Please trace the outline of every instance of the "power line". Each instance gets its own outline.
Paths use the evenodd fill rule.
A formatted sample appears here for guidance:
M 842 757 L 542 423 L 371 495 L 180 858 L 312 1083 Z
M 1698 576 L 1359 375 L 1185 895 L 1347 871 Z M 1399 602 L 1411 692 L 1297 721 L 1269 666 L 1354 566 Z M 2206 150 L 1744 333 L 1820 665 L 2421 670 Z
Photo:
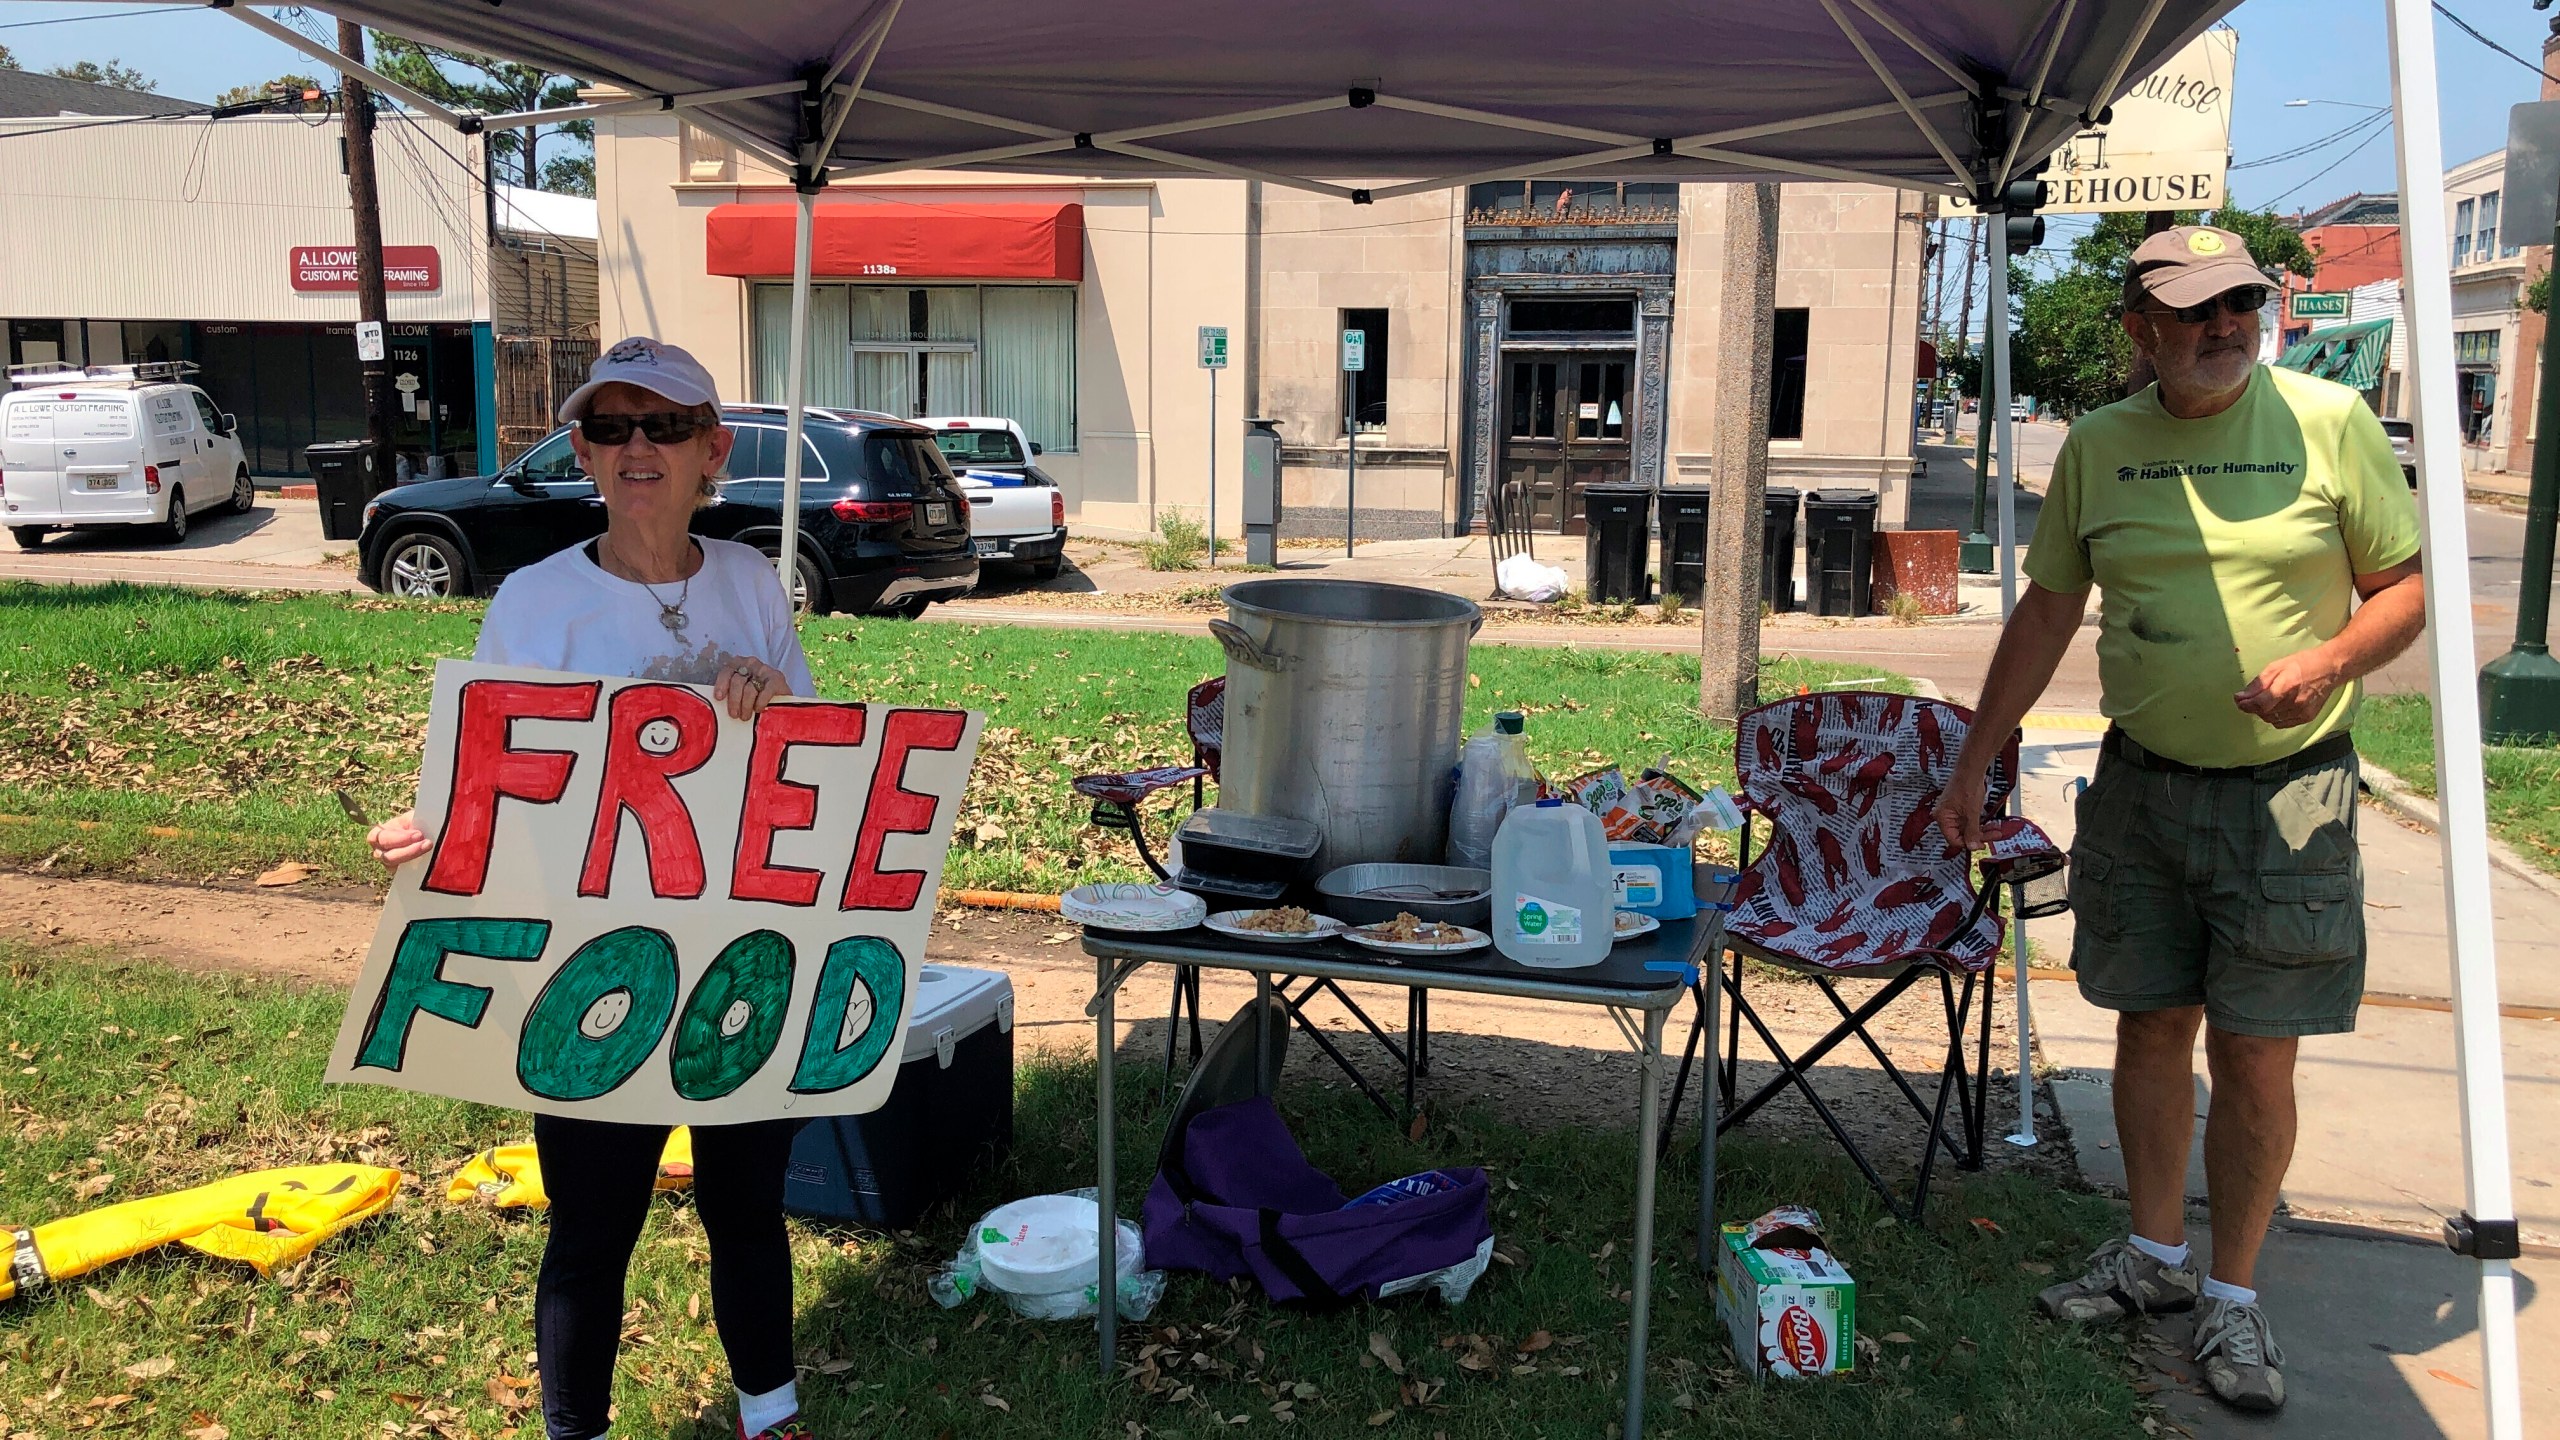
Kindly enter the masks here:
M 2487 36 L 2449 8 L 2440 0 L 2431 0 L 2432 9 L 2482 45 L 2535 73 L 2555 85 L 2560 85 L 2560 78 L 2543 69 L 2539 64 L 2520 55 Z
M 74 15 L 0 24 L 0 31 L 96 20 L 121 19 L 158 14 L 199 10 L 200 6 L 166 6 L 147 9 Z
M 2363 117 L 2336 131 L 2290 150 L 2248 161 L 2232 163 L 2226 169 L 2233 171 L 2257 168 L 2303 157 L 2354 135 L 2359 131 L 2380 123 L 2387 123 L 2392 113 L 2387 107 Z
M 2351 150 L 2293 187 L 2267 201 L 2266 205 L 2270 208 L 2295 194 L 2339 167 L 2383 135 L 2389 133 L 2392 127 L 2385 125 L 2375 129 Z

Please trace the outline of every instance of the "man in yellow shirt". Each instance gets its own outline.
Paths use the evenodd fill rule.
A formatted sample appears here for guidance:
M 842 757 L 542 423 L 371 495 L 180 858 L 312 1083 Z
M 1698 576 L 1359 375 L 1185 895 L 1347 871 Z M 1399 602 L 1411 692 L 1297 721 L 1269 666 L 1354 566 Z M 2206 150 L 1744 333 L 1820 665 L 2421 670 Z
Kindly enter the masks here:
M 2295 1142 L 2293 1071 L 2299 1037 L 2353 1030 L 2365 963 L 2351 724 L 2363 677 L 2404 650 L 2424 624 L 2416 511 L 2379 421 L 2347 387 L 2256 363 L 2267 283 L 2237 234 L 2189 225 L 2146 239 L 2128 265 L 2121 323 L 2158 374 L 2153 387 L 2080 418 L 2062 448 L 2025 567 L 2030 583 L 2004 629 L 1938 817 L 1950 844 L 1978 845 L 1983 775 L 2078 633 L 2091 584 L 2101 592 L 2098 656 L 2107 731 L 2096 776 L 2078 802 L 2071 884 L 2077 980 L 2086 999 L 2119 1013 L 2113 1101 L 2132 1201 L 2132 1231 L 2092 1255 L 2088 1273 L 2039 1297 L 2047 1314 L 2083 1324 L 2200 1306 L 2195 1349 L 2214 1394 L 2238 1408 L 2267 1411 L 2283 1405 L 2282 1358 L 2255 1298 L 2253 1269 Z M 2201 1025 L 2213 1086 L 2205 1149 L 2213 1238 L 2210 1275 L 2199 1276 L 2184 1237 L 2184 1182 L 2193 1126 L 2192 1048 Z

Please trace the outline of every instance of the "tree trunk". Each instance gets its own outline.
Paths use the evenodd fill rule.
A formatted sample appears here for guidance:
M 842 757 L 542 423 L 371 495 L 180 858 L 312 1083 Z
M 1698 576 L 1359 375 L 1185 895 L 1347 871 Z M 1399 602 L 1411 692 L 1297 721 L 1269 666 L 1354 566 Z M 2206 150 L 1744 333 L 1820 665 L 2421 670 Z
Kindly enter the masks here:
M 371 483 L 388 486 L 394 477 L 392 402 L 387 360 L 387 299 L 374 147 L 375 117 L 368 86 L 352 76 L 344 76 L 341 85 L 349 190 L 358 256 L 358 301 L 361 320 L 385 325 L 385 360 L 360 361 L 367 422 L 367 441 L 372 460 Z M 365 57 L 365 33 L 362 24 L 341 20 L 337 46 L 342 55 L 362 65 Z
M 1763 501 L 1767 481 L 1780 185 L 1767 182 L 1726 186 L 1724 251 L 1718 338 L 1722 364 L 1714 408 L 1714 501 L 1709 510 L 1701 640 L 1701 712 L 1710 718 L 1733 719 L 1759 702 Z

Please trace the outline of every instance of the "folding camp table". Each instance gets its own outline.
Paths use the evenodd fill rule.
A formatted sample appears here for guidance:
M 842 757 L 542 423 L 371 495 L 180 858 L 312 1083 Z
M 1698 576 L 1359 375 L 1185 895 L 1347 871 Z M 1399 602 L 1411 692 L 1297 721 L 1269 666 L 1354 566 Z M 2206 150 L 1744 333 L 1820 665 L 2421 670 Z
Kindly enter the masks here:
M 1695 1005 L 1707 1034 L 1715 1034 L 1720 1000 L 1714 967 L 1723 947 L 1723 912 L 1704 909 L 1694 920 L 1664 922 L 1655 932 L 1619 941 L 1602 964 L 1575 970 L 1538 969 L 1518 964 L 1489 949 L 1448 956 L 1390 956 L 1338 939 L 1297 945 L 1227 937 L 1201 927 L 1162 935 L 1086 930 L 1083 947 L 1096 961 L 1096 992 L 1087 1010 L 1097 1024 L 1097 1185 L 1103 1215 L 1116 1214 L 1114 1089 L 1117 991 L 1135 972 L 1151 963 L 1251 973 L 1267 1002 L 1278 977 L 1376 983 L 1605 1008 L 1640 1059 L 1630 1334 L 1623 1436 L 1640 1435 L 1651 1286 L 1654 1198 L 1662 1121 L 1659 1111 L 1666 1021 L 1684 999 Z M 1702 1123 L 1697 1253 L 1702 1268 L 1711 1263 L 1714 1238 L 1715 1126 Z M 1106 1377 L 1115 1371 L 1118 1320 L 1115 1306 L 1105 1305 L 1100 1316 L 1100 1366 Z M 1116 1227 L 1100 1227 L 1100 1276 L 1116 1276 Z M 1717 1107 L 1715 1066 L 1706 1067 L 1702 1115 L 1713 1116 Z

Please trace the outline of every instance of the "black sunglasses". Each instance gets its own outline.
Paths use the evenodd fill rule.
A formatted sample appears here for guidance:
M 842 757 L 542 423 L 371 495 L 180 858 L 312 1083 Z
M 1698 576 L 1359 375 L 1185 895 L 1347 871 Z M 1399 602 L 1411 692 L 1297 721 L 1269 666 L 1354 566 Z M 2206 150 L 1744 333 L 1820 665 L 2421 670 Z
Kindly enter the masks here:
M 636 429 L 655 444 L 672 444 L 688 440 L 716 426 L 718 422 L 690 412 L 654 412 L 640 415 L 587 415 L 577 422 L 581 433 L 592 443 L 607 446 L 619 446 L 629 443 Z
M 2263 309 L 2269 297 L 2270 288 L 2262 286 L 2243 286 L 2225 292 L 2211 300 L 2190 306 L 2170 308 L 2145 308 L 2143 313 L 2157 317 L 2165 315 L 2187 325 L 2199 325 L 2209 322 L 2218 310 L 2233 315 L 2255 314 Z

